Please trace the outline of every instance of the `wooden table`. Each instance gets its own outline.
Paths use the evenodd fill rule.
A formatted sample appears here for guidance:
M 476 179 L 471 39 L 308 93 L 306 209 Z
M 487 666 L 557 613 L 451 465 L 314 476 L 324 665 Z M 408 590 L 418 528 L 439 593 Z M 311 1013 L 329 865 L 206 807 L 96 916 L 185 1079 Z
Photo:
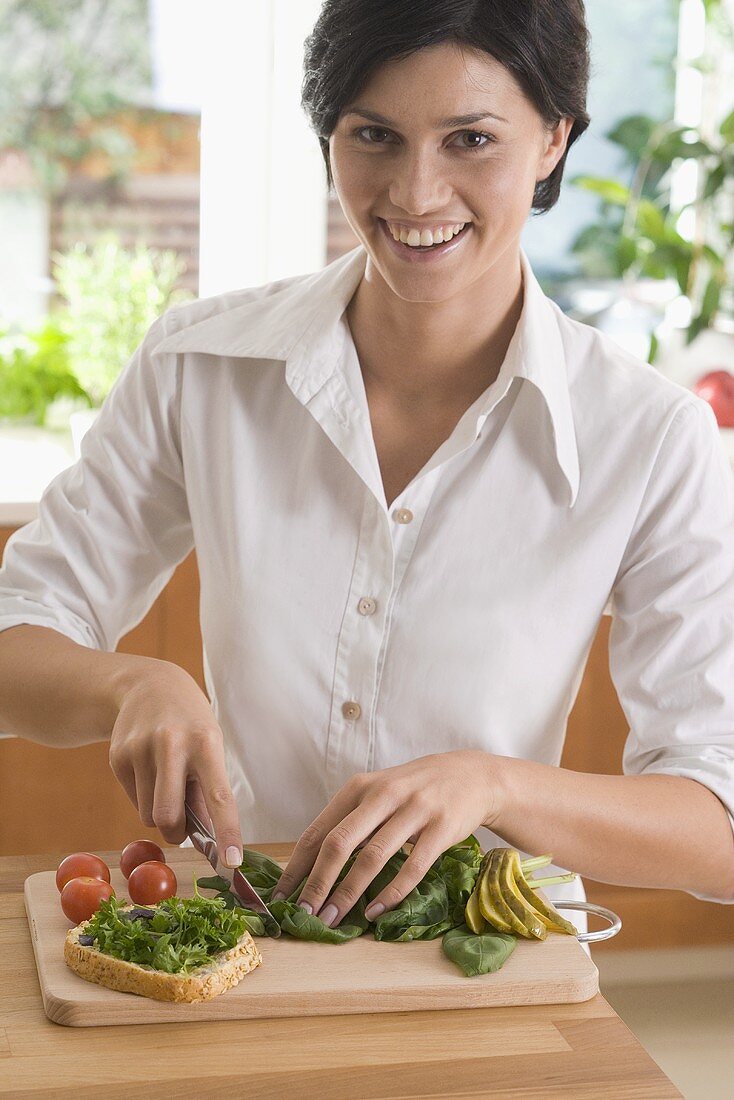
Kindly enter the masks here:
M 325 1100 L 428 1097 L 509 1097 L 614 1098 L 665 1098 L 682 1096 L 601 995 L 579 1004 L 201 1023 L 65 1028 L 50 1022 L 44 1014 L 23 901 L 23 883 L 28 874 L 55 868 L 65 852 L 43 856 L 3 857 L 0 866 L 0 1096 L 69 1098 L 202 1097 L 242 1096 L 280 1100 L 287 1096 Z M 275 858 L 287 857 L 286 845 L 258 845 Z M 99 853 L 113 863 L 120 853 Z

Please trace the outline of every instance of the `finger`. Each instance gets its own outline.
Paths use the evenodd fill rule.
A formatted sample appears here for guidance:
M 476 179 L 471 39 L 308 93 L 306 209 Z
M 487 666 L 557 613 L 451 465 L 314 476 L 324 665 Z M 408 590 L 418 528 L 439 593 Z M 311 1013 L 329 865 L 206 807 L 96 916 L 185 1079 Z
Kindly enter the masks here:
M 116 779 L 122 787 L 137 812 L 138 808 L 136 791 L 135 774 L 133 768 L 128 765 L 123 766 L 119 765 L 113 765 L 110 760 L 110 766 Z
M 311 824 L 302 834 L 278 883 L 278 889 L 273 896 L 273 900 L 290 896 L 296 888 L 312 870 L 324 840 L 330 831 L 354 809 L 360 798 L 356 793 L 352 793 L 348 784 L 340 790 Z
M 227 776 L 222 741 L 210 740 L 194 761 L 190 761 L 190 767 L 199 781 L 216 840 L 219 857 L 226 866 L 239 867 L 243 857 L 241 833 L 238 810 Z
M 154 827 L 153 808 L 155 784 L 155 770 L 153 766 L 142 762 L 135 767 L 135 786 L 138 811 L 142 823 L 148 827 Z
M 186 835 L 184 801 L 186 782 L 185 762 L 179 753 L 173 756 L 159 760 L 156 773 L 156 780 L 153 801 L 153 818 L 156 826 L 166 840 L 172 843 L 181 843 Z
M 211 821 L 199 780 L 195 778 L 189 778 L 186 784 L 186 789 L 185 796 L 187 802 L 201 822 L 213 833 L 213 825 Z
M 310 912 L 318 915 L 345 864 L 356 848 L 358 843 L 384 822 L 386 812 L 384 806 L 377 802 L 361 804 L 329 831 L 324 839 L 306 883 L 298 900 L 303 907 L 308 906 Z M 331 914 L 333 921 L 337 914 Z M 328 914 L 321 918 L 326 921 Z
M 348 873 L 334 891 L 318 914 L 324 922 L 333 927 L 350 911 L 375 877 L 385 865 L 401 848 L 406 839 L 415 828 L 415 817 L 406 812 L 392 817 L 361 849 Z
M 375 897 L 366 910 L 366 915 L 369 920 L 375 920 L 382 912 L 396 907 L 425 876 L 432 865 L 452 842 L 439 828 L 426 828 L 419 836 L 410 854 L 399 871 L 380 893 Z

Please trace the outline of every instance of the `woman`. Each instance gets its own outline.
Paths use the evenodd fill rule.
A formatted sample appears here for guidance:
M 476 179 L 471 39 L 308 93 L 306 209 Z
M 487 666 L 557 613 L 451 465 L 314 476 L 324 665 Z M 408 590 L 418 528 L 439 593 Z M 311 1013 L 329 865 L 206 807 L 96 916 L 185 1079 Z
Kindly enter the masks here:
M 145 822 L 174 843 L 184 839 L 183 794 L 212 819 L 222 854 L 235 866 L 243 843 L 301 836 L 282 882 L 286 893 L 308 875 L 300 903 L 336 925 L 393 852 L 410 840 L 412 854 L 370 907 L 370 917 L 402 900 L 443 849 L 472 832 L 526 852 L 553 851 L 557 864 L 606 882 L 679 889 L 720 902 L 734 902 L 734 700 L 733 696 L 734 492 L 708 407 L 594 331 L 569 320 L 543 296 L 518 242 L 527 216 L 555 204 L 568 148 L 586 127 L 587 37 L 581 0 L 328 1 L 307 44 L 304 103 L 321 141 L 330 178 L 361 246 L 321 272 L 178 307 L 154 324 L 86 439 L 82 459 L 47 490 L 38 519 L 11 540 L 0 582 L 0 724 L 20 736 L 60 746 L 110 738 L 110 764 Z M 622 776 L 579 774 L 559 768 L 566 721 L 603 610 L 612 613 L 611 670 L 631 726 Z M 164 662 L 112 653 L 193 545 L 198 551 L 208 701 L 185 672 Z M 361 847 L 351 871 L 334 887 L 348 856 Z

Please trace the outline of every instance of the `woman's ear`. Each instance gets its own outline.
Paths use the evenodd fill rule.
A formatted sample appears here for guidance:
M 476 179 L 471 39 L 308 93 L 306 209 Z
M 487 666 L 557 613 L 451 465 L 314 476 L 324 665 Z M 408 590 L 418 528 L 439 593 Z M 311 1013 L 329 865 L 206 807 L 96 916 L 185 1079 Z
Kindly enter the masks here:
M 573 118 L 568 117 L 561 119 L 555 128 L 544 130 L 544 151 L 539 162 L 536 182 L 540 182 L 548 178 L 561 159 L 566 149 L 569 135 L 574 122 Z

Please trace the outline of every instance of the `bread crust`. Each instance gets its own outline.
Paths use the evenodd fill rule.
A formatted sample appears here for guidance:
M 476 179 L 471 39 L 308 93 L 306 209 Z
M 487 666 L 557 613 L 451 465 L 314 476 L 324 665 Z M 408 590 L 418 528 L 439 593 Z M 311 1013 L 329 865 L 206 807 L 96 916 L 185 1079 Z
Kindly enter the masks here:
M 250 933 L 246 931 L 232 949 L 212 957 L 211 961 L 189 973 L 169 973 L 145 968 L 139 965 L 104 954 L 94 947 L 80 945 L 78 941 L 90 922 L 86 921 L 68 931 L 64 945 L 64 958 L 67 965 L 83 979 L 117 991 L 137 994 L 161 1001 L 190 1003 L 210 1000 L 236 985 L 251 971 L 262 963 L 261 954 Z

